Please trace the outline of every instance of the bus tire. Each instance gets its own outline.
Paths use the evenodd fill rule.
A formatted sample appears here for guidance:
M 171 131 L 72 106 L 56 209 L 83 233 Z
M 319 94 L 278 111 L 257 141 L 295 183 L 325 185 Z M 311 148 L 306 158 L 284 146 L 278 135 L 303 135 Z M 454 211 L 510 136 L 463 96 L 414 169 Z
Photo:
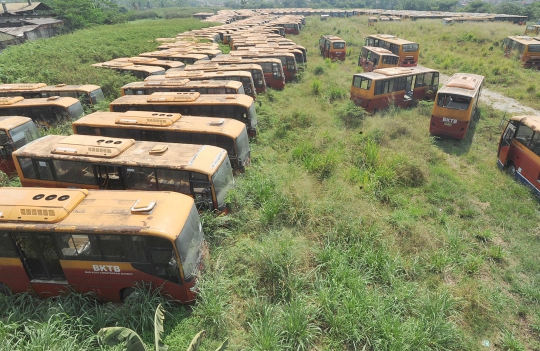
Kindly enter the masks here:
M 125 289 L 121 290 L 121 300 L 124 301 L 130 296 L 134 294 L 135 293 L 135 289 L 131 287 L 127 287 L 129 288 L 123 288 Z
M 504 169 L 507 174 L 513 178 L 517 177 L 516 176 L 516 170 L 515 165 L 511 162 L 509 162 L 505 167 Z
M 10 290 L 8 286 L 3 283 L 0 283 L 0 293 L 7 296 L 11 296 L 12 295 L 12 291 Z

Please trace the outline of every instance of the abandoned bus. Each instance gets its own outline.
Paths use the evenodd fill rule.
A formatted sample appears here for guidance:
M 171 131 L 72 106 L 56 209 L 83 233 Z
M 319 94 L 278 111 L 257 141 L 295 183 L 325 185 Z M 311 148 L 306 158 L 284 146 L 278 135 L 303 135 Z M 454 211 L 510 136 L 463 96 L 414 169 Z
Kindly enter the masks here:
M 228 54 L 234 57 L 240 57 L 244 59 L 261 58 L 275 58 L 280 60 L 282 65 L 285 77 L 285 81 L 287 82 L 291 81 L 298 72 L 298 68 L 296 62 L 294 54 L 285 52 L 279 52 L 259 51 L 261 52 L 254 51 L 250 51 L 241 50 L 237 51 L 232 51 Z
M 433 99 L 438 89 L 439 79 L 439 72 L 435 70 L 420 66 L 415 67 L 398 67 L 379 69 L 369 72 L 354 75 L 351 87 L 351 100 L 371 113 L 375 111 L 387 108 L 391 104 L 401 107 L 407 107 L 414 101 L 424 99 Z
M 319 41 L 319 45 L 321 54 L 324 58 L 328 58 L 332 60 L 341 60 L 341 61 L 345 60 L 346 54 L 346 42 L 339 37 L 331 35 L 322 35 Z
M 108 112 L 95 112 L 80 119 L 72 124 L 74 133 L 78 134 L 120 138 L 127 138 L 144 141 L 166 142 L 217 146 L 226 150 L 234 170 L 242 173 L 250 160 L 250 151 L 247 131 L 244 123 L 233 119 L 218 118 L 210 119 L 205 117 L 183 116 L 177 113 L 161 113 L 141 111 L 128 111 L 124 113 Z
M 506 57 L 510 57 L 514 54 L 522 63 L 523 67 L 528 68 L 532 67 L 537 69 L 540 68 L 540 38 L 534 38 L 523 36 L 509 36 L 503 40 L 503 45 L 504 53 Z
M 121 89 L 121 95 L 150 95 L 155 92 L 198 92 L 201 94 L 245 94 L 242 83 L 238 81 L 220 80 L 215 80 L 191 81 L 188 79 L 163 79 L 159 80 L 151 80 L 140 82 L 134 82 L 124 85 Z
M 509 121 L 501 136 L 498 149 L 498 167 L 504 170 L 521 182 L 529 186 L 533 189 L 537 196 L 540 196 L 540 116 L 514 116 Z
M 481 93 L 484 77 L 480 75 L 463 73 L 456 73 L 438 90 L 433 107 L 430 125 L 430 133 L 434 135 L 447 136 L 457 139 L 463 139 L 466 134 L 474 116 Z
M 370 72 L 376 69 L 394 67 L 398 66 L 399 57 L 395 55 L 390 51 L 383 48 L 367 46 L 362 47 L 358 65 L 362 67 L 365 72 Z
M 11 97 L 0 97 L 0 116 L 23 116 L 31 118 L 35 122 L 38 127 L 48 127 L 53 124 L 77 119 L 84 115 L 84 111 L 81 102 L 77 99 L 69 97 L 61 97 L 55 96 L 47 98 L 24 99 L 22 96 L 15 96 Z
M 226 71 L 246 71 L 251 73 L 256 92 L 257 94 L 262 93 L 266 91 L 266 84 L 263 70 L 261 65 L 255 64 L 242 64 L 224 65 L 213 62 L 208 63 L 200 64 L 195 64 L 187 67 L 185 71 L 195 71 L 197 70 L 209 72 Z
M 84 103 L 91 105 L 94 105 L 105 99 L 101 87 L 94 85 L 73 85 L 59 84 L 52 86 L 48 86 L 43 83 L 25 83 L 23 84 L 0 84 L 0 97 L 15 96 L 21 96 L 26 99 L 33 98 L 45 98 L 54 96 L 71 97 L 78 99 Z
M 198 70 L 194 71 L 185 71 L 176 71 L 165 74 L 165 79 L 188 79 L 192 81 L 222 80 L 232 80 L 241 82 L 244 88 L 244 93 L 256 99 L 256 90 L 251 73 L 244 71 L 222 71 L 210 72 Z M 163 77 L 150 77 L 145 81 L 154 81 L 163 79 Z
M 93 64 L 90 66 L 112 69 L 120 73 L 128 73 L 134 76 L 139 79 L 144 79 L 149 76 L 154 75 L 164 75 L 166 70 L 162 67 L 158 66 L 140 65 L 136 65 L 131 62 L 115 61 L 110 61 L 106 62 Z
M 141 57 L 135 56 L 137 57 L 121 58 L 116 58 L 111 61 L 126 62 L 130 62 L 136 65 L 156 66 L 161 67 L 167 70 L 173 68 L 177 69 L 181 69 L 185 67 L 185 65 L 183 62 L 170 60 L 161 60 L 154 57 Z
M 12 157 L 12 152 L 32 141 L 40 137 L 35 125 L 31 119 L 27 117 L 17 116 L 2 116 L 0 119 L 0 170 L 9 176 L 15 174 L 16 176 L 16 171 Z
M 285 76 L 281 61 L 275 58 L 267 58 L 255 57 L 249 58 L 233 57 L 229 55 L 222 55 L 214 59 L 211 61 L 221 65 L 232 64 L 240 65 L 249 64 L 253 64 L 260 65 L 263 71 L 265 81 L 268 86 L 274 89 L 280 90 L 284 89 L 286 83 L 285 80 Z M 197 62 L 196 65 L 203 64 L 203 62 Z
M 13 157 L 22 186 L 55 187 L 80 187 L 90 189 L 123 190 L 176 191 L 193 197 L 199 209 L 221 211 L 225 211 L 225 195 L 233 184 L 232 168 L 226 150 L 214 146 L 140 141 L 131 139 L 109 138 L 101 136 L 73 135 L 67 136 L 48 135 L 32 142 L 13 152 Z
M 189 53 L 182 53 L 170 51 L 160 50 L 162 51 L 157 51 L 145 53 L 140 54 L 139 56 L 144 57 L 151 57 L 163 60 L 179 61 L 187 65 L 192 64 L 196 61 L 201 60 L 208 60 L 208 55 L 203 54 Z
M 178 113 L 185 115 L 232 118 L 240 121 L 246 124 L 249 136 L 256 136 L 257 118 L 253 99 L 246 95 L 228 95 L 224 94 L 218 95 L 202 95 L 196 92 L 192 93 L 161 92 L 148 95 L 129 95 L 123 96 L 117 99 L 110 104 L 110 112 L 124 112 L 132 110 L 172 113 Z
M 193 303 L 197 294 L 196 285 L 208 252 L 198 213 L 191 198 L 185 195 L 172 192 L 104 191 L 80 189 L 0 188 L 0 292 L 7 294 L 31 291 L 42 297 L 56 296 L 73 290 L 79 293 L 94 293 L 101 301 L 121 301 L 126 299 L 142 281 L 155 288 L 161 287 L 163 294 L 183 303 Z
M 420 44 L 403 39 L 398 38 L 392 35 L 382 34 L 375 35 L 369 35 L 365 40 L 365 45 L 368 46 L 381 47 L 391 51 L 395 55 L 399 56 L 399 62 L 398 66 L 407 67 L 417 66 L 418 62 L 419 50 L 419 45 Z
M 528 25 L 526 28 L 524 35 L 527 36 L 540 36 L 540 25 L 538 24 L 534 25 Z

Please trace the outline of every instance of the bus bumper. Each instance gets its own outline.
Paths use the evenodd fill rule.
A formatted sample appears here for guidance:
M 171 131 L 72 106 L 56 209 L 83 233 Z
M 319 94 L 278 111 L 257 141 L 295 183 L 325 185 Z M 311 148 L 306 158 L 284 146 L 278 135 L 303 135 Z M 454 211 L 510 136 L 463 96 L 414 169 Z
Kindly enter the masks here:
M 429 133 L 433 135 L 446 136 L 460 140 L 464 138 L 468 130 L 469 125 L 469 121 L 460 121 L 456 119 L 449 118 L 437 117 L 432 116 L 430 123 Z

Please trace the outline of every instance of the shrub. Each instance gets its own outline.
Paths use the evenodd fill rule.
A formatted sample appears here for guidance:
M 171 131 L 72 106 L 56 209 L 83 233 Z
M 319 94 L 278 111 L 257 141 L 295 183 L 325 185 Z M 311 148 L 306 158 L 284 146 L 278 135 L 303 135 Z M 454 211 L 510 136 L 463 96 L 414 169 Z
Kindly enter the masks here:
M 314 72 L 315 75 L 320 75 L 324 73 L 325 71 L 325 67 L 321 65 L 319 65 L 315 67 Z
M 342 120 L 346 127 L 353 128 L 359 127 L 362 123 L 368 114 L 364 109 L 356 105 L 353 101 L 348 100 L 348 101 L 344 103 L 336 109 L 337 117 Z
M 322 83 L 320 80 L 316 79 L 315 78 L 312 82 L 311 89 L 312 94 L 315 95 L 319 95 L 321 91 Z

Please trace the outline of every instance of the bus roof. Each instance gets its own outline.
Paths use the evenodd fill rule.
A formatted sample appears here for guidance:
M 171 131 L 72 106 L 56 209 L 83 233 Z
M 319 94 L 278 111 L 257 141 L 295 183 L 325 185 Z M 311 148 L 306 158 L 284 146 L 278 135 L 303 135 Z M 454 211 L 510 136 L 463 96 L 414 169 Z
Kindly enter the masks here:
M 366 46 L 361 47 L 364 48 L 368 50 L 376 53 L 381 55 L 398 57 L 400 57 L 394 54 L 389 50 L 380 47 Z
M 184 116 L 178 113 L 160 113 L 144 111 L 129 111 L 125 112 L 95 112 L 85 116 L 73 123 L 74 126 L 88 126 L 121 127 L 133 129 L 158 130 L 164 130 L 176 132 L 183 131 L 208 133 L 225 135 L 235 137 L 239 135 L 245 127 L 245 124 L 234 119 L 224 118 L 214 118 L 194 116 Z
M 196 70 L 192 71 L 175 71 L 171 73 L 166 73 L 164 78 L 208 78 L 208 79 L 224 77 L 237 76 L 252 77 L 250 72 L 238 70 L 234 71 L 211 71 Z M 156 80 L 160 78 L 151 77 L 153 78 L 149 77 L 144 80 L 147 81 Z
M 158 233 L 170 239 L 174 239 L 180 232 L 192 209 L 194 201 L 191 197 L 179 193 L 162 191 L 156 192 L 134 191 L 106 191 L 79 189 L 31 188 L 18 188 L 0 188 L 0 230 L 8 228 L 24 230 L 33 229 L 45 231 L 69 232 L 73 233 L 78 228 L 87 232 L 101 233 L 128 234 L 137 234 Z M 150 207 L 151 211 L 144 211 L 143 205 Z
M 259 62 L 268 62 L 279 63 L 281 66 L 281 60 L 276 58 L 268 57 L 256 57 L 244 58 L 237 56 L 232 56 L 225 54 L 211 59 L 211 62 L 234 64 L 253 63 L 257 64 Z M 198 61 L 193 64 L 198 65 L 205 63 L 205 62 Z
M 397 45 L 410 44 L 416 44 L 416 42 L 414 42 L 396 37 L 396 36 L 385 34 L 375 34 L 367 36 L 378 39 L 381 39 L 390 43 L 397 44 Z
M 197 92 L 182 93 L 178 92 L 157 92 L 150 95 L 128 95 L 122 96 L 110 103 L 111 107 L 115 105 L 137 105 L 160 104 L 168 105 L 197 104 L 207 104 L 211 105 L 218 104 L 232 104 L 241 105 L 249 108 L 253 103 L 253 98 L 244 94 L 201 94 Z
M 111 61 L 130 62 L 134 64 L 138 64 L 154 66 L 165 65 L 171 67 L 176 67 L 176 68 L 185 66 L 185 64 L 179 61 L 167 60 L 161 60 L 157 58 L 153 57 L 142 57 L 138 56 L 134 57 L 130 57 L 116 58 Z
M 31 118 L 20 116 L 0 116 L 0 130 L 10 130 L 16 127 L 26 123 L 33 120 Z
M 513 121 L 517 121 L 521 122 L 532 129 L 533 130 L 537 132 L 540 132 L 540 116 L 522 115 L 520 116 L 514 116 L 509 119 Z
M 44 83 L 19 83 L 15 84 L 0 84 L 0 92 L 6 91 L 31 90 L 35 90 L 48 86 Z
M 540 44 L 540 37 L 519 36 L 508 36 L 507 39 L 510 39 L 517 42 L 521 44 L 527 45 L 532 44 Z
M 81 91 L 86 92 L 95 90 L 100 89 L 100 86 L 96 85 L 87 84 L 83 85 L 74 85 L 60 84 L 48 86 L 44 83 L 19 83 L 17 84 L 0 84 L 0 92 L 7 91 L 13 92 L 34 90 L 57 91 Z
M 478 90 L 482 85 L 483 79 L 484 81 L 484 76 L 474 74 L 462 73 L 455 73 L 438 91 L 439 94 L 443 93 L 450 94 L 462 95 L 467 96 L 474 96 Z
M 261 65 L 248 63 L 242 64 L 237 64 L 225 65 L 215 62 L 210 62 L 210 63 L 191 65 L 186 67 L 184 71 L 194 71 L 198 70 L 205 71 L 236 71 L 253 70 L 257 70 L 261 71 L 262 69 Z
M 204 59 L 208 59 L 208 55 L 204 54 L 191 53 L 171 52 L 173 51 L 160 50 L 162 51 L 158 51 L 143 53 L 138 56 L 145 57 L 163 57 L 184 58 L 192 58 L 196 60 Z
M 93 64 L 90 66 L 108 68 L 122 70 L 128 70 L 145 72 L 152 73 L 163 71 L 165 69 L 159 66 L 141 65 L 137 65 L 131 62 L 121 61 L 110 61 L 106 62 Z
M 241 82 L 232 80 L 203 80 L 191 81 L 188 79 L 176 79 L 172 78 L 170 79 L 164 78 L 166 79 L 159 79 L 147 80 L 140 82 L 135 82 L 129 83 L 123 86 L 122 89 L 132 88 L 151 87 L 173 87 L 198 88 L 202 88 L 206 87 L 213 88 L 224 88 L 239 89 L 243 86 Z
M 218 147 L 207 145 L 199 145 L 142 141 L 136 141 L 132 139 L 127 139 L 82 135 L 61 136 L 55 135 L 48 135 L 32 142 L 15 151 L 12 155 L 21 156 L 39 157 L 65 160 L 139 167 L 161 167 L 170 169 L 196 171 L 210 175 L 227 155 L 226 151 Z
M 41 98 L 25 99 L 20 96 L 13 96 L 11 97 L 0 97 L 0 109 L 14 107 L 22 107 L 44 105 L 53 105 L 65 107 L 68 107 L 80 102 L 77 98 L 65 97 L 54 96 L 46 98 Z
M 391 77 L 405 76 L 413 74 L 427 73 L 432 72 L 439 72 L 436 70 L 432 69 L 421 66 L 417 66 L 413 67 L 393 67 L 389 68 L 377 69 L 371 72 L 368 72 L 356 74 L 353 76 L 360 76 L 368 78 L 375 80 L 381 79 L 385 79 Z

